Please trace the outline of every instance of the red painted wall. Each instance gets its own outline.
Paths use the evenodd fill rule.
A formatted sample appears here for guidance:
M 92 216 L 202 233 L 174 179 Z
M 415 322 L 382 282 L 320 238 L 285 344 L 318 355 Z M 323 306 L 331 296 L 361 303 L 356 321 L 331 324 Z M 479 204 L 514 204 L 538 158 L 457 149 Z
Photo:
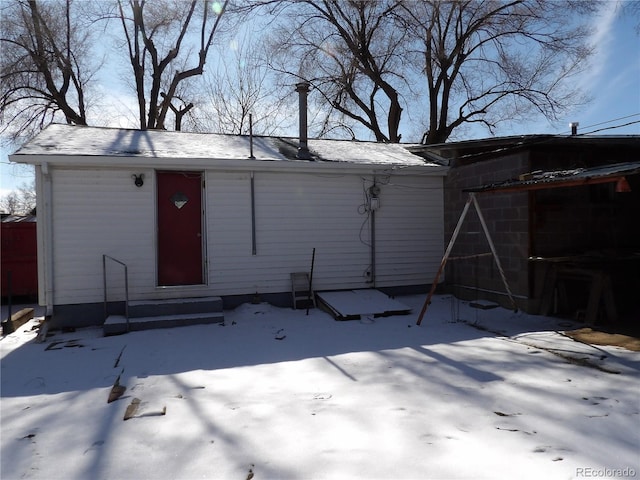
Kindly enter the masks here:
M 37 258 L 36 221 L 2 221 L 1 226 L 1 280 L 1 297 L 7 297 L 9 293 L 8 273 L 11 272 L 11 296 L 20 296 L 37 297 Z

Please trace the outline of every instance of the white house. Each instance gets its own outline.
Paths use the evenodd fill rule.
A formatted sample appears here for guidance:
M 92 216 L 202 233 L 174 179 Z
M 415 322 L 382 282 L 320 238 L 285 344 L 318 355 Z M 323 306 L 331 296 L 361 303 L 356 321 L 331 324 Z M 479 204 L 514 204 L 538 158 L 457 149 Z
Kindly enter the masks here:
M 447 167 L 427 162 L 399 145 L 349 141 L 308 140 L 308 153 L 300 156 L 296 139 L 81 127 L 54 124 L 48 127 L 9 158 L 14 162 L 35 165 L 37 190 L 39 298 L 54 326 L 100 325 L 104 320 L 105 283 L 109 302 L 121 302 L 127 292 L 130 302 L 220 296 L 228 307 L 256 296 L 279 304 L 291 303 L 291 272 L 309 271 L 312 253 L 315 247 L 314 290 L 375 288 L 396 290 L 425 287 L 433 278 L 443 254 L 443 179 Z M 128 270 L 128 289 L 124 288 L 123 264 Z

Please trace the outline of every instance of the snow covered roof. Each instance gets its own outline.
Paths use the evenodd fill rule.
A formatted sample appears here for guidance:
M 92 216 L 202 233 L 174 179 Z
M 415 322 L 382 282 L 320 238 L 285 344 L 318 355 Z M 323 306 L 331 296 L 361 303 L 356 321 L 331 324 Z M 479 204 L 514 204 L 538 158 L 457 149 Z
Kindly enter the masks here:
M 229 135 L 188 133 L 156 130 L 140 130 L 75 126 L 52 124 L 47 127 L 18 151 L 16 155 L 98 156 L 165 158 L 200 158 L 233 159 L 248 158 L 250 154 L 250 137 Z M 253 153 L 256 158 L 262 160 L 283 160 L 285 159 L 265 138 L 254 138 Z
M 14 215 L 12 214 L 8 215 L 2 214 L 1 221 L 3 223 L 35 223 L 37 220 L 35 215 Z
M 311 160 L 301 160 L 295 157 L 298 140 L 275 137 L 248 136 L 160 131 L 75 126 L 51 124 L 11 156 L 13 161 L 25 163 L 39 163 L 34 157 L 55 156 L 59 161 L 61 157 L 116 157 L 122 159 L 152 159 L 205 159 L 209 161 L 237 161 L 241 160 L 287 162 L 314 164 L 348 164 L 364 166 L 432 167 L 436 170 L 442 170 L 442 166 L 429 162 L 398 144 L 337 140 L 309 140 L 308 144 L 311 152 Z
M 340 140 L 309 140 L 308 144 L 311 152 L 316 154 L 322 161 L 345 162 L 368 164 L 374 164 L 418 166 L 426 164 L 425 160 L 418 156 L 411 153 L 403 146 L 399 144 L 363 142 Z

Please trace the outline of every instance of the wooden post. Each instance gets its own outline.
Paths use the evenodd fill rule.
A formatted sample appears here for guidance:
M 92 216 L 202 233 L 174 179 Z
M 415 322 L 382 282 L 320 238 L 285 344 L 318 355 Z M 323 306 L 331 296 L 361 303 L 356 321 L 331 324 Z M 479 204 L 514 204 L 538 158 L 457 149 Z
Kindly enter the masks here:
M 312 253 L 312 257 L 308 289 L 308 298 L 306 314 L 308 317 L 309 313 L 310 305 L 312 303 L 312 299 L 313 295 L 312 288 L 313 276 L 315 260 L 315 252 L 316 250 L 314 246 Z
M 461 215 L 455 228 L 452 236 L 443 257 L 435 278 L 432 284 L 431 289 L 426 299 L 419 316 L 417 323 L 417 325 L 420 325 L 436 288 L 440 277 L 443 271 L 456 239 L 458 235 L 471 203 L 473 194 L 470 194 L 466 202 Z
M 486 238 L 490 247 L 492 255 L 495 261 L 504 284 L 509 298 L 515 311 L 518 309 L 509 287 L 502 267 L 485 221 L 475 197 L 475 193 L 470 192 L 461 215 L 455 228 L 451 239 L 445 252 L 435 278 L 432 284 L 431 289 L 426 299 L 418 318 L 417 325 L 420 325 L 436 288 L 440 277 L 443 271 L 463 222 L 469 210 L 469 206 L 473 203 L 483 229 Z

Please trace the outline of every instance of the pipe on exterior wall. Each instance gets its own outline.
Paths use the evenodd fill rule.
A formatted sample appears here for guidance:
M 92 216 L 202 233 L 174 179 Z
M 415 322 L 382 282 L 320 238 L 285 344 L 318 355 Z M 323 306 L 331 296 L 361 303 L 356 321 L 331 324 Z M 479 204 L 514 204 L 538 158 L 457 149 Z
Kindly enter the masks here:
M 44 302 L 40 302 L 46 306 L 45 317 L 50 318 L 53 314 L 53 228 L 52 189 L 51 176 L 48 163 L 46 162 L 36 168 L 39 170 L 35 178 L 40 179 L 38 193 L 42 201 L 37 210 L 37 225 L 39 246 L 38 250 L 39 278 L 44 284 L 41 290 L 39 288 L 39 294 L 44 294 Z
M 249 132 L 250 152 L 249 159 L 255 159 L 254 153 L 253 150 L 254 143 L 253 134 L 253 120 L 251 112 L 249 115 Z
M 375 210 L 371 210 L 370 213 L 371 237 L 371 279 L 372 287 L 376 289 L 376 254 L 375 217 Z
M 250 175 L 250 185 L 251 207 L 251 226 L 252 248 L 252 255 L 257 255 L 256 229 L 255 201 L 255 191 L 254 172 L 252 171 Z
M 371 240 L 371 283 L 373 288 L 376 288 L 376 226 L 375 222 L 376 218 L 376 208 L 372 208 L 372 198 L 378 198 L 376 191 L 377 187 L 377 179 L 375 173 L 373 176 L 373 184 L 370 189 L 369 196 L 370 224 L 371 232 L 370 236 Z

